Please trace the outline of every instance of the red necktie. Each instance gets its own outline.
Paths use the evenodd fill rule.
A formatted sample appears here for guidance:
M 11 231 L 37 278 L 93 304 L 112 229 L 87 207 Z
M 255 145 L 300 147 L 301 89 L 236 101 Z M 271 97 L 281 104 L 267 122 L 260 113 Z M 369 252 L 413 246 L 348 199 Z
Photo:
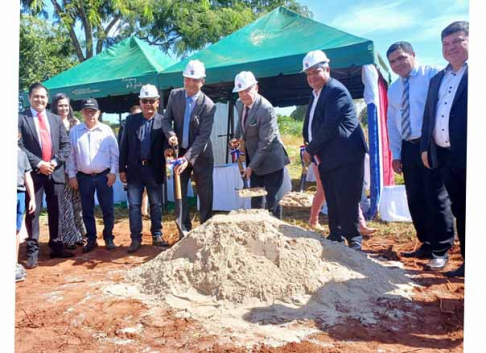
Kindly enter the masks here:
M 39 124 L 39 130 L 41 139 L 42 153 L 42 160 L 49 162 L 52 158 L 52 144 L 50 135 L 47 127 L 46 118 L 40 113 L 38 114 Z

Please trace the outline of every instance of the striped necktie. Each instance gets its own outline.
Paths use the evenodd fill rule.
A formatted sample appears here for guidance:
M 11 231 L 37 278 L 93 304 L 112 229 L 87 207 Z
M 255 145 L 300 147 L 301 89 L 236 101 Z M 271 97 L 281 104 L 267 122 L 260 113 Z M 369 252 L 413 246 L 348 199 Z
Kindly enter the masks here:
M 411 138 L 411 132 L 410 115 L 409 92 L 409 76 L 403 79 L 403 83 L 402 106 L 402 118 L 401 122 L 402 132 L 402 138 L 407 141 Z

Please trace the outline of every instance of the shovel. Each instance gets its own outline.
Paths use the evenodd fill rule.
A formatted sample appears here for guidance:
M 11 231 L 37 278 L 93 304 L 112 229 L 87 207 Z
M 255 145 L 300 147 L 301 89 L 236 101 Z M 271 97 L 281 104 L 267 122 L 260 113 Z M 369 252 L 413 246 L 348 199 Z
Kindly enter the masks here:
M 302 169 L 299 188 L 299 192 L 292 192 L 285 194 L 281 201 L 278 203 L 282 206 L 294 207 L 299 208 L 308 208 L 312 206 L 313 196 L 306 193 L 304 193 L 305 183 L 307 176 L 309 165 L 303 159 L 303 152 L 306 146 L 304 145 L 300 147 L 300 153 L 301 159 Z
M 267 195 L 267 191 L 263 188 L 249 188 L 248 179 L 246 178 L 241 156 L 244 155 L 238 149 L 234 149 L 230 152 L 236 159 L 239 169 L 240 173 L 243 183 L 243 189 L 234 189 L 238 191 L 239 197 L 245 198 L 248 197 L 256 197 L 263 196 Z
M 183 212 L 182 199 L 181 186 L 180 175 L 174 171 L 175 193 L 175 199 L 176 207 L 179 211 L 177 215 L 176 222 L 178 228 L 180 239 L 187 235 L 188 232 L 183 230 L 182 221 L 183 223 L 182 216 Z M 173 149 L 176 161 L 179 157 L 179 149 L 178 145 L 174 145 Z

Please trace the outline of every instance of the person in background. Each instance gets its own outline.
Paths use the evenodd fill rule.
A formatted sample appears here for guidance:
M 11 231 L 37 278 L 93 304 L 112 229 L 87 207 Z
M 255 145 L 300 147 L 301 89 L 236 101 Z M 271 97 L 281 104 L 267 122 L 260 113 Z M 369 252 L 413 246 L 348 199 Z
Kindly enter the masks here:
M 25 194 L 27 190 L 29 196 L 28 213 L 31 214 L 35 212 L 36 206 L 34 194 L 34 187 L 31 175 L 31 167 L 26 154 L 18 146 L 17 153 L 17 160 L 18 164 L 17 175 L 17 208 L 16 231 L 16 260 L 17 258 L 15 278 L 17 282 L 25 280 L 25 270 L 23 266 L 18 263 L 18 259 L 20 239 L 20 232 L 22 225 L 23 218 L 25 210 Z M 18 139 L 20 139 L 21 134 L 19 130 L 18 135 Z
M 319 231 L 323 231 L 324 227 L 319 223 L 319 215 L 324 204 L 326 200 L 325 194 L 319 174 L 318 165 L 314 158 L 311 164 L 313 169 L 316 180 L 316 191 L 313 200 L 310 213 L 310 217 L 308 223 L 310 227 Z M 362 211 L 361 207 L 359 207 L 359 230 L 362 235 L 370 235 L 376 232 L 376 229 L 368 226 L 365 218 Z
M 249 179 L 252 187 L 262 187 L 267 191 L 266 200 L 266 208 L 277 218 L 282 219 L 282 209 L 278 195 L 284 179 L 284 168 L 290 161 L 280 137 L 275 110 L 269 101 L 258 93 L 258 83 L 251 71 L 242 71 L 236 77 L 233 91 L 238 93 L 239 99 L 235 105 L 240 117 L 235 132 L 235 137 L 230 143 L 232 148 L 236 148 L 240 145 L 245 145 L 245 154 L 247 159 L 245 173 L 245 177 Z M 252 197 L 251 202 L 251 208 L 263 208 L 264 202 L 263 197 Z
M 82 212 L 81 198 L 78 190 L 73 189 L 69 185 L 69 177 L 66 169 L 65 178 L 66 180 L 64 186 L 63 198 L 61 202 L 60 219 L 60 232 L 62 240 L 68 249 L 73 250 L 78 246 L 84 246 L 84 238 L 86 235 L 86 228 L 84 224 Z M 51 112 L 60 116 L 65 127 L 68 133 L 75 126 L 80 123 L 74 116 L 69 97 L 63 93 L 59 93 L 54 96 L 51 105 Z
M 306 75 L 307 81 L 312 90 L 311 98 L 303 125 L 303 137 L 306 145 L 303 155 L 304 162 L 310 164 L 315 156 L 319 157 L 320 163 L 318 167 L 321 181 L 326 194 L 330 234 L 328 240 L 342 242 L 346 239 L 350 248 L 361 251 L 362 245 L 362 236 L 359 230 L 359 204 L 362 191 L 364 175 L 364 163 L 367 147 L 363 132 L 359 122 L 351 95 L 344 85 L 330 76 L 330 61 L 323 51 L 317 50 L 308 53 L 303 60 L 303 71 Z
M 66 250 L 59 232 L 60 212 L 65 180 L 64 165 L 69 156 L 71 148 L 68 135 L 60 117 L 46 110 L 48 99 L 48 90 L 39 83 L 34 83 L 29 88 L 29 99 L 30 107 L 20 114 L 20 122 L 21 138 L 19 142 L 20 148 L 26 153 L 34 173 L 32 177 L 34 183 L 36 210 L 31 214 L 27 214 L 25 222 L 28 235 L 27 242 L 27 255 L 26 268 L 34 268 L 38 266 L 39 243 L 39 235 L 40 231 L 39 220 L 43 196 L 46 195 L 47 211 L 48 215 L 50 258 L 68 258 L 76 255 Z M 26 204 L 30 203 L 30 197 L 27 193 Z
M 110 127 L 98 121 L 100 111 L 96 99 L 90 98 L 82 101 L 81 108 L 81 113 L 84 119 L 84 123 L 78 125 L 70 130 L 71 151 L 68 161 L 67 168 L 69 175 L 69 184 L 75 190 L 79 190 L 82 204 L 83 218 L 87 231 L 87 242 L 83 249 L 84 254 L 98 247 L 96 225 L 94 213 L 95 205 L 95 192 L 103 214 L 103 221 L 104 225 L 103 234 L 106 250 L 115 250 L 113 231 L 114 225 L 114 199 L 113 188 L 118 170 L 118 164 L 119 152 L 116 138 Z
M 443 273 L 447 276 L 454 277 L 465 277 L 465 236 L 466 214 L 467 135 L 468 65 L 469 23 L 465 21 L 458 21 L 452 23 L 445 28 L 441 34 L 443 56 L 449 64 L 435 76 L 430 81 L 424 113 L 424 118 L 422 127 L 421 154 L 423 164 L 428 168 L 438 168 L 440 172 L 451 201 L 452 212 L 456 219 L 456 225 L 462 257 L 464 261 L 457 269 Z

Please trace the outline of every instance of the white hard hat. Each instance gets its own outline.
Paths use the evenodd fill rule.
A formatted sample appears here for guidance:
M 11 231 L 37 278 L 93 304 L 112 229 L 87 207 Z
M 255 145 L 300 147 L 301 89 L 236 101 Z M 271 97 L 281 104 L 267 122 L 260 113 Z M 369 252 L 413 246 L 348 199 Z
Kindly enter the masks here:
M 141 87 L 139 98 L 141 99 L 144 98 L 158 98 L 160 97 L 157 89 L 154 85 L 148 84 Z
M 311 51 L 307 53 L 303 60 L 303 67 L 302 72 L 303 72 L 316 65 L 316 64 L 323 63 L 329 63 L 330 61 L 324 52 L 320 50 L 314 50 L 316 51 Z
M 190 60 L 185 69 L 183 72 L 183 76 L 186 77 L 195 79 L 199 79 L 204 78 L 206 77 L 204 64 L 201 61 L 197 60 Z
M 252 72 L 248 71 L 241 71 L 235 78 L 235 84 L 234 88 L 232 92 L 238 92 L 246 89 L 258 83 L 254 76 Z

